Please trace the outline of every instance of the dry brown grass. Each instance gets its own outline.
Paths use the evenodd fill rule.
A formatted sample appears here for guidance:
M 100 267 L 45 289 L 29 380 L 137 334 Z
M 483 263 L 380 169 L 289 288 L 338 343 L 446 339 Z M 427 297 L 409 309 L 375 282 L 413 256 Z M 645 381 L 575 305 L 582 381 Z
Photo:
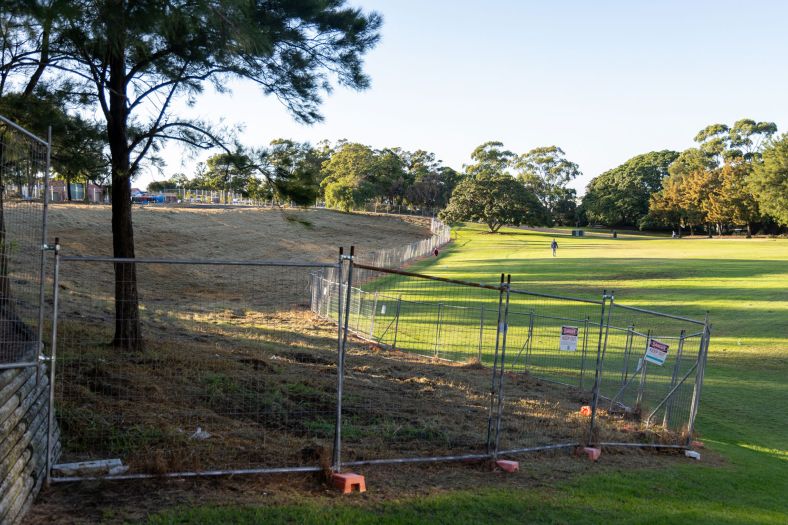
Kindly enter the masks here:
M 133 212 L 135 235 L 135 250 L 138 257 L 256 260 L 317 260 L 325 262 L 336 261 L 337 247 L 355 245 L 358 253 L 401 245 L 429 236 L 428 223 L 425 219 L 402 220 L 390 217 L 348 214 L 327 210 L 306 210 L 243 208 L 159 207 L 134 205 Z M 64 255 L 112 255 L 110 207 L 98 205 L 57 204 L 50 207 L 49 221 L 50 238 L 60 237 Z

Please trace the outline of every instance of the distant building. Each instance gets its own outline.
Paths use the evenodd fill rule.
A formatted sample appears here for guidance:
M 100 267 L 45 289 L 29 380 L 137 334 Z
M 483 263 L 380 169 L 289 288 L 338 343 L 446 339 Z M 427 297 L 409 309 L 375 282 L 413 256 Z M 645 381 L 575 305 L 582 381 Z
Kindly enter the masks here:
M 110 203 L 110 199 L 109 188 L 91 183 L 86 185 L 82 183 L 71 183 L 70 185 L 72 202 Z M 64 202 L 68 201 L 68 191 L 66 187 L 66 182 L 62 180 L 51 180 L 49 183 L 49 198 L 50 202 Z

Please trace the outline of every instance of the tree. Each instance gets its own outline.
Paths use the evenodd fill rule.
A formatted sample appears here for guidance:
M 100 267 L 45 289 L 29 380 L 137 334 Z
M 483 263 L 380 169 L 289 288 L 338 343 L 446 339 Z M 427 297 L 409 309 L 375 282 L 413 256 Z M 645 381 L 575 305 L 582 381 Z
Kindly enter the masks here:
M 774 122 L 757 122 L 751 119 L 740 119 L 732 127 L 722 124 L 712 124 L 703 129 L 695 136 L 694 140 L 699 143 L 699 149 L 710 159 L 716 167 L 736 159 L 743 160 L 749 162 L 759 159 L 763 144 L 778 130 Z
M 411 155 L 408 169 L 414 181 L 406 190 L 406 197 L 411 204 L 417 207 L 424 207 L 434 210 L 445 207 L 461 177 L 459 173 L 450 167 L 441 166 L 439 161 L 435 160 L 434 154 L 419 150 Z
M 405 168 L 402 156 L 403 152 L 397 148 L 388 148 L 375 152 L 375 161 L 374 172 L 372 176 L 375 183 L 375 195 L 381 201 L 386 204 L 393 205 L 397 205 L 401 204 L 405 197 L 406 188 L 412 184 L 413 180 L 409 172 Z
M 299 205 L 313 204 L 320 191 L 319 185 L 321 178 L 321 166 L 324 159 L 309 143 L 298 143 L 291 140 L 277 139 L 272 141 L 265 155 L 268 168 L 266 182 L 275 188 L 280 198 L 290 198 Z
M 475 149 L 471 154 L 471 158 L 475 163 L 463 166 L 467 176 L 475 177 L 484 176 L 495 176 L 509 172 L 516 157 L 514 153 L 508 150 L 503 150 L 503 143 L 496 141 L 488 141 Z
M 456 186 L 447 207 L 439 215 L 441 219 L 448 222 L 481 221 L 486 224 L 491 233 L 496 233 L 504 225 L 518 226 L 522 224 L 544 224 L 546 216 L 546 211 L 535 195 L 522 184 L 508 174 L 467 176 Z
M 243 194 L 247 194 L 246 188 L 249 184 L 250 179 L 254 176 L 254 168 L 251 160 L 245 153 L 235 152 L 229 153 L 225 152 L 213 155 L 206 160 L 206 170 L 203 176 L 204 179 L 210 189 L 228 192 L 231 191 Z
M 749 187 L 753 193 L 759 205 L 762 212 L 771 216 L 779 223 L 788 226 L 788 132 L 779 138 L 770 142 L 762 152 L 762 161 L 756 162 L 753 171 L 748 180 Z
M 523 184 L 534 193 L 551 215 L 554 222 L 564 224 L 573 222 L 575 206 L 574 200 L 575 192 L 566 187 L 568 183 L 582 174 L 577 164 L 566 159 L 564 151 L 556 146 L 538 147 L 520 156 L 513 163 L 519 173 L 518 177 Z
M 377 161 L 375 152 L 367 146 L 356 143 L 345 143 L 323 164 L 322 171 L 325 176 L 321 184 L 325 196 L 326 206 L 338 208 L 345 211 L 349 211 L 355 207 L 359 206 L 375 195 L 377 167 Z
M 705 215 L 701 208 L 701 195 L 696 192 L 688 191 L 691 185 L 687 184 L 686 180 L 696 175 L 702 175 L 705 171 L 700 171 L 683 175 L 670 176 L 663 181 L 663 187 L 661 191 L 652 194 L 649 205 L 649 213 L 641 219 L 640 228 L 644 229 L 651 225 L 664 225 L 675 227 L 681 236 L 681 228 L 688 228 L 691 236 L 696 226 L 705 223 Z
M 276 139 L 270 143 L 270 147 L 261 155 L 265 159 L 263 171 L 268 185 L 275 189 L 280 198 L 288 198 L 300 205 L 313 204 L 319 193 L 320 188 L 321 166 L 325 158 L 308 143 L 298 143 L 290 140 Z
M 722 124 L 714 124 L 706 127 L 694 137 L 699 147 L 686 150 L 669 166 L 670 177 L 665 187 L 671 189 L 651 201 L 652 211 L 648 220 L 666 221 L 673 217 L 681 217 L 682 221 L 689 221 L 691 226 L 706 221 L 710 237 L 712 230 L 711 225 L 715 224 L 718 234 L 722 233 L 723 225 L 732 223 L 747 226 L 747 235 L 751 237 L 752 223 L 760 217 L 757 200 L 751 185 L 747 183 L 754 164 L 761 160 L 763 144 L 776 132 L 776 124 L 769 122 L 759 122 L 749 119 L 740 119 L 732 127 Z
M 719 179 L 718 193 L 713 196 L 721 209 L 725 221 L 738 225 L 745 225 L 747 229 L 747 238 L 752 237 L 752 224 L 759 220 L 760 216 L 758 204 L 753 194 L 747 184 L 747 179 L 752 167 L 747 162 L 739 162 L 727 163 L 716 172 Z
M 208 81 L 222 93 L 227 79 L 244 79 L 258 84 L 265 94 L 276 96 L 300 122 L 320 121 L 321 92 L 329 89 L 331 79 L 359 90 L 370 84 L 362 69 L 361 56 L 377 42 L 381 18 L 375 13 L 366 15 L 359 10 L 345 7 L 343 0 L 279 1 L 274 3 L 263 1 L 206 0 L 165 2 L 150 0 L 86 0 L 71 2 L 52 2 L 43 9 L 35 2 L 20 2 L 16 17 L 41 34 L 25 45 L 36 50 L 33 66 L 16 68 L 17 74 L 27 76 L 34 85 L 48 73 L 53 78 L 71 81 L 84 102 L 97 106 L 105 121 L 111 159 L 113 254 L 120 259 L 135 257 L 129 181 L 164 140 L 175 140 L 196 148 L 211 148 L 222 142 L 221 137 L 203 122 L 173 116 L 172 103 L 181 96 L 192 102 Z M 130 263 L 115 264 L 115 346 L 126 349 L 141 349 L 136 267 Z
M 662 150 L 639 155 L 630 159 L 623 164 L 596 177 L 589 184 L 583 200 L 584 208 L 590 221 L 610 225 L 637 226 L 648 212 L 650 196 L 662 188 L 662 182 L 668 175 L 668 168 L 679 155 L 676 151 Z

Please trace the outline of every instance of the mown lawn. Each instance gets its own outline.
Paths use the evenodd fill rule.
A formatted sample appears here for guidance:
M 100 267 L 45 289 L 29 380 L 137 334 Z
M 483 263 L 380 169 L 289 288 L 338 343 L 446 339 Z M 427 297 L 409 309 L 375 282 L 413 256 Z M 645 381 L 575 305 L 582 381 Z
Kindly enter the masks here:
M 788 523 L 788 379 L 788 242 L 784 239 L 671 239 L 643 236 L 592 236 L 581 238 L 510 229 L 499 235 L 487 235 L 476 225 L 459 230 L 455 242 L 436 259 L 424 260 L 413 269 L 450 278 L 496 283 L 501 272 L 512 273 L 513 285 L 529 290 L 593 298 L 604 289 L 615 291 L 616 301 L 701 318 L 708 310 L 713 327 L 704 392 L 697 426 L 709 451 L 722 457 L 721 465 L 691 462 L 663 469 L 588 475 L 566 482 L 530 490 L 484 489 L 378 503 L 309 501 L 301 505 L 251 508 L 197 508 L 168 511 L 150 518 L 151 523 L 525 523 Z M 552 258 L 548 245 L 554 236 L 559 241 L 558 257 Z

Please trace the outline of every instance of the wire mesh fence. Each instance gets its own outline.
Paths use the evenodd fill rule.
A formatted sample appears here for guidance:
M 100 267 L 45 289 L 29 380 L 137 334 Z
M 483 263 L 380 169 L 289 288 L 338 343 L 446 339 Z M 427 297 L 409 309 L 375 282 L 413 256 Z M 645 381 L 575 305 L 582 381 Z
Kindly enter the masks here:
M 117 343 L 118 308 L 113 265 L 130 263 L 110 258 L 64 257 L 59 300 L 56 408 L 65 461 L 118 457 L 130 475 L 341 469 L 368 463 L 495 458 L 524 452 L 592 444 L 606 446 L 686 446 L 693 429 L 709 337 L 709 323 L 622 305 L 605 293 L 600 299 L 563 297 L 518 289 L 509 281 L 471 283 L 356 262 L 351 253 L 337 264 L 212 261 L 135 260 L 142 344 L 137 351 L 121 350 Z
M 58 285 L 60 289 L 56 364 L 56 413 L 63 440 L 63 462 L 119 458 L 129 474 L 219 471 L 311 466 L 317 468 L 329 459 L 336 407 L 336 362 L 338 331 L 335 325 L 317 320 L 310 312 L 310 272 L 330 265 L 314 263 L 179 261 L 135 261 L 139 298 L 140 350 L 128 350 L 117 346 L 114 265 L 119 261 L 106 258 L 63 257 Z M 120 273 L 121 280 L 132 273 Z
M 313 310 L 324 318 L 336 319 L 334 294 L 348 295 L 348 331 L 383 350 L 387 357 L 397 362 L 397 373 L 420 379 L 422 386 L 402 393 L 395 382 L 388 384 L 382 397 L 363 390 L 371 382 L 358 377 L 348 383 L 348 393 L 357 388 L 361 393 L 344 402 L 352 414 L 385 411 L 379 426 L 393 430 L 375 434 L 376 447 L 369 449 L 368 431 L 360 431 L 357 417 L 348 424 L 347 433 L 359 439 L 344 441 L 352 458 L 478 454 L 481 449 L 495 455 L 585 444 L 687 446 L 696 414 L 709 335 L 708 323 L 617 304 L 603 292 L 601 299 L 563 297 L 517 289 L 506 283 L 469 283 L 355 262 L 352 284 L 340 286 L 320 276 L 313 277 L 320 293 L 313 298 Z M 452 388 L 436 388 L 441 382 L 430 371 L 435 365 L 451 376 L 451 385 L 463 396 L 452 400 Z M 349 354 L 349 362 L 363 358 Z M 458 418 L 455 403 L 464 414 Z
M 500 284 L 469 286 L 445 280 L 383 270 L 354 263 L 351 281 L 355 283 L 355 271 L 364 272 L 363 289 L 351 286 L 347 322 L 350 331 L 385 348 L 385 352 L 375 352 L 363 345 L 347 348 L 342 427 L 343 464 L 355 465 L 359 462 L 487 455 L 490 411 L 490 372 L 481 362 L 492 363 L 495 358 L 497 333 L 497 312 L 501 297 Z M 485 310 L 496 313 L 485 327 L 479 328 L 479 314 Z
M 46 192 L 38 189 L 47 187 L 49 168 L 49 142 L 35 136 L 0 115 L 0 369 L 26 364 L 32 366 L 36 364 L 42 340 L 43 318 L 44 245 L 46 232 Z
M 502 454 L 524 450 L 546 448 L 588 442 L 589 422 L 580 412 L 581 407 L 589 404 L 594 381 L 594 372 L 601 324 L 600 315 L 602 301 L 546 295 L 511 288 L 509 292 L 506 320 L 507 337 L 498 375 L 501 411 L 497 450 Z
M 699 397 L 709 329 L 707 322 L 627 306 L 611 301 L 607 315 L 604 351 L 599 378 L 599 390 L 601 414 L 630 421 L 629 430 L 641 432 L 641 437 L 655 443 L 679 445 L 687 441 L 694 423 L 695 413 L 693 397 Z M 600 422 L 600 429 L 604 435 L 606 421 L 604 416 Z M 602 437 L 603 440 L 614 440 L 615 436 Z M 643 428 L 648 431 L 645 436 L 642 432 Z

